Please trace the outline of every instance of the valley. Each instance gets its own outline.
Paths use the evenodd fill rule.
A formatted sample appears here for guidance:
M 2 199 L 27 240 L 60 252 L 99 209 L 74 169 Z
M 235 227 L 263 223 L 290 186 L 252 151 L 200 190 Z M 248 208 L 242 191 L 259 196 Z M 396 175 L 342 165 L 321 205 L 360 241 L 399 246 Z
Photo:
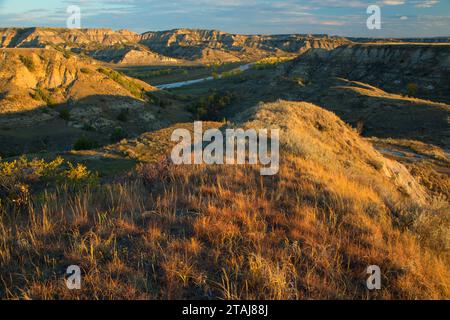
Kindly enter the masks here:
M 178 29 L 138 34 L 127 30 L 35 28 L 0 28 L 0 280 L 0 298 L 51 299 L 308 299 L 449 299 L 450 280 L 447 273 L 450 262 L 450 39 L 371 39 L 316 35 L 241 35 L 212 30 Z M 280 172 L 270 177 L 260 176 L 260 165 L 225 166 L 215 165 L 175 166 L 170 160 L 172 131 L 182 128 L 192 132 L 194 121 L 203 121 L 203 129 L 280 129 Z M 68 291 L 58 281 L 66 265 L 81 265 L 85 286 L 80 292 Z M 365 267 L 376 264 L 386 270 L 383 290 L 368 292 L 364 285 Z

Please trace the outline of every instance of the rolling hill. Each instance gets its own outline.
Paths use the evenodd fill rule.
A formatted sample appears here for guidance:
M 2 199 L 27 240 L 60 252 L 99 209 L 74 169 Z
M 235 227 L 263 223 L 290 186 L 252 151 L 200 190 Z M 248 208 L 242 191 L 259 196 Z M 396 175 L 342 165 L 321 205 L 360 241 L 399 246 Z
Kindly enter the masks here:
M 157 99 L 156 89 L 150 85 L 137 79 L 133 79 L 101 65 L 97 61 L 53 49 L 6 48 L 0 50 L 0 141 L 2 145 L 1 156 L 5 156 L 31 152 L 71 149 L 79 138 L 86 137 L 95 145 L 109 143 L 110 139 L 120 139 L 154 129 L 177 118 L 190 119 L 185 111 L 178 110 L 176 101 Z M 171 104 L 176 112 L 165 112 L 164 117 L 160 116 L 162 103 Z
M 448 204 L 432 202 L 425 191 L 401 164 L 383 157 L 333 114 L 308 103 L 279 101 L 259 105 L 237 116 L 235 125 L 248 128 L 278 128 L 282 129 L 280 173 L 274 176 L 260 177 L 258 166 L 176 166 L 159 161 L 141 165 L 135 174 L 93 188 L 49 190 L 41 199 L 31 193 L 32 204 L 23 203 L 21 219 L 3 218 L 0 233 L 2 271 L 12 275 L 0 283 L 0 295 L 9 298 L 21 297 L 38 299 L 55 298 L 240 299 L 444 299 L 449 296 L 448 257 L 445 250 L 448 246 Z M 72 264 L 80 265 L 84 274 L 82 291 L 65 290 L 59 279 L 61 270 Z M 368 292 L 365 287 L 366 267 L 373 264 L 379 265 L 384 271 L 382 290 Z M 30 190 L 42 179 L 50 179 L 42 174 L 32 181 L 18 174 L 30 166 L 19 162 L 12 165 L 20 182 L 30 184 Z M 156 141 L 166 144 L 160 135 L 157 141 L 148 137 L 147 154 L 159 149 Z M 12 210 L 13 203 L 5 202 L 1 210 Z M 87 174 L 79 173 L 78 185 L 82 184 Z
M 80 58 L 75 55 L 70 55 L 51 49 L 0 49 L 1 58 L 0 63 L 1 76 L 0 85 L 0 93 L 3 98 L 0 103 L 0 113 L 30 110 L 43 105 L 63 103 L 72 100 L 77 100 L 96 95 L 110 95 L 126 97 L 135 97 L 140 95 L 142 90 L 148 91 L 155 90 L 151 86 L 138 80 L 134 80 L 124 77 L 123 85 L 108 76 L 95 61 Z M 39 94 L 38 90 L 49 93 L 45 96 Z

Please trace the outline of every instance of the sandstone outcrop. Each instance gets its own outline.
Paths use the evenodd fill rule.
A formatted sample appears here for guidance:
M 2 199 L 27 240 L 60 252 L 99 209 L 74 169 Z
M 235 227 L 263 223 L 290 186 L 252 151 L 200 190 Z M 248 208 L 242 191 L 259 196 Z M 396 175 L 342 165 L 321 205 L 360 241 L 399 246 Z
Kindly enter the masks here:
M 231 34 L 214 30 L 202 30 L 180 29 L 139 34 L 125 30 L 114 31 L 110 29 L 74 29 L 50 28 L 8 28 L 0 30 L 0 48 L 43 48 L 55 46 L 78 53 L 83 52 L 95 58 L 106 62 L 128 64 L 175 64 L 188 60 L 199 63 L 216 63 L 258 60 L 270 56 L 294 56 L 313 48 L 331 50 L 341 45 L 350 43 L 348 39 L 321 35 L 247 35 Z

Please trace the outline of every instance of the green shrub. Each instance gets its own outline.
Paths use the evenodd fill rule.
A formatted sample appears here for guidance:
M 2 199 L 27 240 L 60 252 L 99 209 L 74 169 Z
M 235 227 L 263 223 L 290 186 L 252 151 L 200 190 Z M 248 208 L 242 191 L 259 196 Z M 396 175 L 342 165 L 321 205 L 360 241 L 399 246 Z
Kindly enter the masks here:
M 30 185 L 39 182 L 44 182 L 47 180 L 56 176 L 58 170 L 63 163 L 63 159 L 59 157 L 51 162 L 46 162 L 43 160 L 34 159 L 30 161 L 24 157 L 20 157 L 19 159 L 9 162 L 4 162 L 0 163 L 0 199 L 4 199 L 4 204 L 11 205 L 15 208 L 20 208 L 28 205 L 30 196 Z
M 82 129 L 86 131 L 90 131 L 92 132 L 96 131 L 96 128 L 93 126 L 89 124 L 87 124 L 85 123 L 82 128 Z
M 117 83 L 125 89 L 129 91 L 131 94 L 137 98 L 142 99 L 144 98 L 144 93 L 145 91 L 142 85 L 136 83 L 133 81 L 126 78 L 125 76 L 118 72 L 110 69 L 100 68 L 99 67 L 98 71 Z
M 13 210 L 19 210 L 27 207 L 30 203 L 30 198 L 33 192 L 40 190 L 45 186 L 60 184 L 64 184 L 70 187 L 79 187 L 93 184 L 97 182 L 98 178 L 97 174 L 91 173 L 84 165 L 80 164 L 73 165 L 71 162 L 65 162 L 63 158 L 58 157 L 50 161 L 46 161 L 42 159 L 35 159 L 29 160 L 23 156 L 16 160 L 7 162 L 0 162 L 0 193 L 1 205 L 6 206 Z
M 232 76 L 236 76 L 241 74 L 243 72 L 239 69 L 234 69 L 236 70 L 232 70 L 225 72 L 223 72 L 221 76 L 223 78 L 221 79 L 227 78 Z
M 73 149 L 76 150 L 88 150 L 96 148 L 98 146 L 97 142 L 88 138 L 84 136 L 81 136 L 74 144 Z
M 68 182 L 70 186 L 75 186 L 80 187 L 84 185 L 95 185 L 98 181 L 98 175 L 90 172 L 85 165 L 78 163 L 75 165 L 70 162 L 67 162 L 68 169 L 63 172 L 63 178 Z
M 90 69 L 86 68 L 82 67 L 84 68 L 80 68 L 80 70 L 82 73 L 89 74 L 91 73 Z
M 146 93 L 149 103 L 160 106 L 162 108 L 164 108 L 171 105 L 172 104 L 171 101 L 157 97 L 157 96 L 151 93 L 148 92 Z
M 156 77 L 173 74 L 178 72 L 178 70 L 177 69 L 173 69 L 167 68 L 169 69 L 163 69 L 148 71 L 150 72 L 146 73 L 146 77 L 150 78 L 155 77 Z
M 416 96 L 419 90 L 419 86 L 417 84 L 413 83 L 409 83 L 407 86 L 408 96 L 412 97 Z
M 68 50 L 64 50 L 63 54 L 64 58 L 68 59 L 72 56 L 72 52 Z
M 50 92 L 43 88 L 39 87 L 37 88 L 36 88 L 34 93 L 31 94 L 31 97 L 36 100 L 40 101 L 44 101 L 48 106 L 51 106 L 56 104 L 55 100 L 53 99 Z
M 279 64 L 284 62 L 288 60 L 288 58 L 274 57 L 269 57 L 271 58 L 266 58 L 259 61 L 258 61 L 252 65 L 252 69 L 257 70 L 261 70 L 273 68 L 277 66 Z
M 160 98 L 159 103 L 158 105 L 162 108 L 166 108 L 166 107 L 171 105 L 172 103 L 170 101 L 162 99 L 161 100 Z
M 70 121 L 71 115 L 70 116 L 70 111 L 67 109 L 63 109 L 59 111 L 59 117 L 64 120 L 69 121 Z
M 126 131 L 123 128 L 119 127 L 117 129 L 116 127 L 112 133 L 111 132 L 110 138 L 111 142 L 115 143 L 120 141 L 128 137 L 128 135 Z
M 30 72 L 33 72 L 35 69 L 35 65 L 31 57 L 27 57 L 27 56 L 20 55 L 19 58 L 20 60 Z
M 128 121 L 129 109 L 122 109 L 118 115 L 117 118 L 118 121 L 124 122 Z
M 194 114 L 197 119 L 203 120 L 220 121 L 220 112 L 232 102 L 236 97 L 230 92 L 220 92 L 214 91 L 207 96 L 208 97 L 203 97 L 198 101 L 188 107 L 188 111 Z

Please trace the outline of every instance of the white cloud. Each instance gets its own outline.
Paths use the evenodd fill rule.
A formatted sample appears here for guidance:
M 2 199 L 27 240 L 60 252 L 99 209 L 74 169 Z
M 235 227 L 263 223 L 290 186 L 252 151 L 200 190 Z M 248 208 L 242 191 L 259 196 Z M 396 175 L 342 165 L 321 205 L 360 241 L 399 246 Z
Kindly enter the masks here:
M 405 4 L 405 0 L 383 0 L 382 3 L 382 4 L 392 6 L 402 5 Z
M 24 7 L 8 5 L 12 2 L 0 0 L 4 7 L 14 8 L 15 12 L 6 12 L 0 9 L 0 26 L 33 26 L 37 25 L 56 26 L 64 26 L 67 15 L 65 9 L 69 4 L 77 4 L 81 6 L 83 15 L 82 24 L 87 27 L 109 27 L 115 29 L 127 28 L 140 32 L 151 30 L 160 30 L 185 27 L 190 28 L 220 29 L 231 32 L 240 33 L 324 33 L 346 35 L 374 36 L 367 33 L 366 22 L 367 17 L 366 9 L 369 4 L 377 4 L 383 7 L 383 31 L 375 36 L 412 36 L 424 34 L 448 35 L 450 28 L 450 20 L 438 19 L 438 14 L 425 8 L 431 8 L 440 3 L 442 8 L 450 8 L 448 1 L 430 0 L 96 0 L 53 0 L 59 5 L 47 6 L 41 11 L 32 12 Z M 418 18 L 420 12 L 427 12 L 431 18 Z M 35 6 L 43 7 L 46 1 L 34 2 Z
M 440 2 L 438 1 L 440 0 L 423 0 L 421 1 L 416 1 L 415 7 L 422 8 L 428 8 L 432 7 Z

